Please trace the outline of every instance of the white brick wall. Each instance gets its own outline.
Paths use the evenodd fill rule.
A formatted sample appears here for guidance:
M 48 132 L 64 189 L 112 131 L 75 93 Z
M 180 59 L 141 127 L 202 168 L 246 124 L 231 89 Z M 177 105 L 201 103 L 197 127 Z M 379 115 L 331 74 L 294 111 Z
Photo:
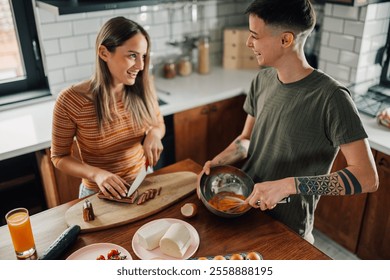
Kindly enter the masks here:
M 36 7 L 38 31 L 41 39 L 41 45 L 46 72 L 48 76 L 49 84 L 52 94 L 56 95 L 65 87 L 90 77 L 93 71 L 95 62 L 95 42 L 97 33 L 104 22 L 115 16 L 124 16 L 140 23 L 148 32 L 152 40 L 152 60 L 156 63 L 163 60 L 165 56 L 181 54 L 181 49 L 167 44 L 170 38 L 174 40 L 183 40 L 184 35 L 198 36 L 207 30 L 211 38 L 210 45 L 212 64 L 222 64 L 223 30 L 224 26 L 247 26 L 247 16 L 243 13 L 251 0 L 210 0 L 200 2 L 198 10 L 198 22 L 192 23 L 189 2 L 182 1 L 169 4 L 93 12 L 57 16 L 41 8 Z M 172 20 L 172 32 L 169 24 Z
M 319 58 L 319 68 L 321 68 L 330 75 L 347 85 L 354 84 L 362 85 L 359 88 L 360 93 L 366 91 L 369 86 L 378 83 L 381 71 L 380 65 L 375 63 L 375 58 L 379 49 L 385 45 L 388 30 L 390 14 L 390 2 L 374 4 L 362 7 L 356 7 L 325 3 L 324 12 L 323 28 Z

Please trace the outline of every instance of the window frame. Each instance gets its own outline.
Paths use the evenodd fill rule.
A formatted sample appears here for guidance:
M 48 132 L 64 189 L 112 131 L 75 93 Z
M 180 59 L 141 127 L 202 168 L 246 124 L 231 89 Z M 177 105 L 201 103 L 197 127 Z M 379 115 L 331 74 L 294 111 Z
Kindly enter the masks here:
M 34 12 L 33 1 L 17 0 L 9 0 L 11 11 L 14 17 L 16 34 L 19 40 L 21 51 L 21 57 L 24 62 L 25 77 L 21 78 L 17 78 L 7 82 L 0 83 L 0 106 L 35 98 L 37 97 L 50 95 L 47 77 L 46 77 L 43 65 L 42 57 L 39 44 Z

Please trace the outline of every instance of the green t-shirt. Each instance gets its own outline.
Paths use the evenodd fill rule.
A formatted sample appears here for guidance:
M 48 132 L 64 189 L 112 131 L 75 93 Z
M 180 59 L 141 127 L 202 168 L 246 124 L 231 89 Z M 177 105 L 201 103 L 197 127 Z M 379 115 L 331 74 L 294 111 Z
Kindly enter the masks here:
M 339 149 L 339 145 L 366 138 L 367 136 L 355 106 L 348 90 L 341 84 L 319 70 L 314 70 L 310 75 L 299 81 L 287 84 L 280 83 L 275 68 L 261 69 L 253 81 L 244 105 L 245 111 L 256 119 L 251 137 L 247 161 L 243 168 L 246 173 L 252 177 L 255 183 L 260 182 L 281 179 L 287 177 L 310 176 L 327 174 L 330 170 L 335 157 Z M 272 216 L 283 222 L 304 237 L 311 233 L 314 220 L 314 211 L 320 196 L 306 195 L 292 195 L 290 204 L 280 204 L 269 212 Z

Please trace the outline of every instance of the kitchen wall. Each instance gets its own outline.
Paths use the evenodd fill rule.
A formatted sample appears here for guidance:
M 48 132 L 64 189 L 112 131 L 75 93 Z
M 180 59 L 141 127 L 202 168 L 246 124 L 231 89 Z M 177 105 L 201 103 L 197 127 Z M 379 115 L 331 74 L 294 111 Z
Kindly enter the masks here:
M 155 65 L 154 69 L 159 75 L 160 64 L 165 58 L 180 55 L 183 49 L 173 46 L 167 42 L 181 42 L 186 35 L 196 37 L 203 34 L 210 35 L 211 57 L 212 64 L 222 65 L 223 43 L 223 27 L 247 26 L 247 17 L 243 12 L 252 0 L 210 0 L 208 1 L 199 1 L 197 22 L 192 21 L 190 1 L 186 1 L 150 6 L 65 15 L 56 15 L 41 8 L 36 7 L 36 14 L 38 29 L 41 39 L 41 46 L 50 87 L 52 94 L 57 95 L 61 89 L 81 80 L 89 78 L 92 73 L 94 65 L 94 50 L 96 34 L 104 22 L 115 16 L 125 16 L 142 24 L 148 31 L 152 39 L 152 61 Z M 390 15 L 390 2 L 358 7 L 335 4 L 314 4 L 317 16 L 318 29 L 307 42 L 307 49 L 318 58 L 318 68 L 324 71 L 347 85 L 358 84 L 355 89 L 359 92 L 363 92 L 371 85 L 377 83 L 380 75 L 381 67 L 375 60 L 378 49 L 385 44 Z
M 242 26 L 247 26 L 247 17 L 244 13 L 246 7 L 252 1 L 228 0 L 223 1 L 212 0 L 208 1 L 198 1 L 198 17 L 195 23 L 191 16 L 191 1 L 182 1 L 173 3 L 122 9 L 64 15 L 56 15 L 37 6 L 36 14 L 38 29 L 41 39 L 41 47 L 43 54 L 50 87 L 52 94 L 57 95 L 59 91 L 73 83 L 89 78 L 92 73 L 94 65 L 94 51 L 96 35 L 103 23 L 113 16 L 124 16 L 138 22 L 146 28 L 152 39 L 152 62 L 157 64 L 167 57 L 175 56 L 181 53 L 181 48 L 167 44 L 168 41 L 182 41 L 185 35 L 196 36 L 206 34 L 210 36 L 210 51 L 212 63 L 220 65 L 222 60 L 223 32 L 223 27 Z
M 319 58 L 319 68 L 326 72 L 347 85 L 355 84 L 354 90 L 356 94 L 364 93 L 368 87 L 378 83 L 381 71 L 381 67 L 377 60 L 377 54 L 379 49 L 385 45 L 389 26 L 390 14 L 390 2 L 373 4 L 362 7 L 354 7 L 335 4 L 325 4 Z

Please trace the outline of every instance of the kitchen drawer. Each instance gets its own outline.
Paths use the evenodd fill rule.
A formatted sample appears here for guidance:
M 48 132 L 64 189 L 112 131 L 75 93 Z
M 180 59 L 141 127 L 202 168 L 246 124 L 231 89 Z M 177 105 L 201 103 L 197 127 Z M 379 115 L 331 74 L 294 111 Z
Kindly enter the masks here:
M 243 27 L 241 28 L 229 28 L 224 30 L 224 43 L 228 44 L 231 43 L 244 43 L 244 45 L 250 34 L 250 33 L 247 27 Z
M 223 59 L 223 67 L 226 69 L 258 69 L 259 67 L 257 60 L 254 54 L 250 56 L 241 57 L 233 56 L 224 56 Z
M 240 42 L 238 43 L 225 43 L 224 46 L 224 56 L 253 56 L 254 54 L 252 50 L 246 46 L 245 42 Z

